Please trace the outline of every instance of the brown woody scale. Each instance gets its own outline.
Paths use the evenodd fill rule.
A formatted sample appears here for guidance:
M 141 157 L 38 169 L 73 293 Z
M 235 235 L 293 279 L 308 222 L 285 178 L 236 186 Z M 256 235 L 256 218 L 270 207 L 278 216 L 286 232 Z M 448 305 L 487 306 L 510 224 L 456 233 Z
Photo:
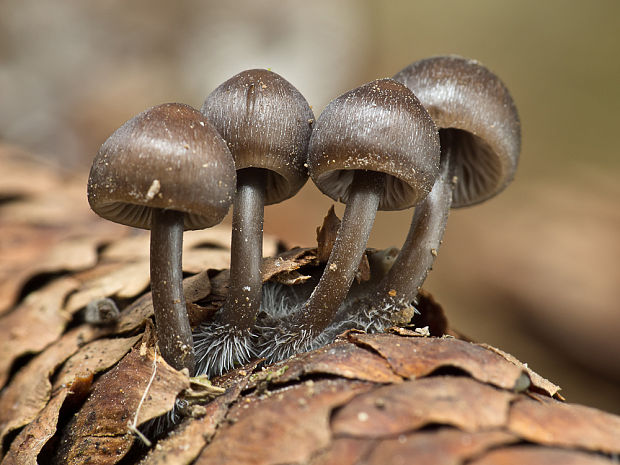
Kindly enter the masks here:
M 37 208 L 46 192 L 35 192 L 28 182 L 4 193 L 0 221 L 8 237 L 14 238 L 11 259 L 1 262 L 0 274 L 7 277 L 1 289 L 0 344 L 0 463 L 161 464 L 248 463 L 363 464 L 406 463 L 414 457 L 421 463 L 584 464 L 612 464 L 620 452 L 620 417 L 595 409 L 563 402 L 557 387 L 498 349 L 443 335 L 452 333 L 439 306 L 426 294 L 421 302 L 426 321 L 414 321 L 417 327 L 428 325 L 432 337 L 423 337 L 408 328 L 374 336 L 351 331 L 331 345 L 261 369 L 256 362 L 208 382 L 190 379 L 155 356 L 152 332 L 152 303 L 148 293 L 148 235 L 128 236 L 124 228 L 117 228 L 89 214 L 79 189 L 73 190 L 70 182 L 47 176 L 48 192 L 65 193 L 65 202 L 76 206 L 59 217 Z M 217 229 L 190 234 L 186 240 L 184 289 L 194 323 L 213 314 L 225 298 L 227 272 L 214 271 L 226 267 L 228 231 Z M 263 279 L 295 284 L 318 264 L 316 249 L 296 249 L 264 261 Z M 171 409 L 177 395 L 189 401 L 185 419 L 171 432 L 147 447 L 131 430 Z M 80 322 L 86 303 L 110 296 L 121 309 L 117 323 L 97 326 Z M 25 210 L 38 212 L 30 218 L 11 216 L 5 207 L 19 202 Z M 274 255 L 277 245 L 271 241 L 264 254 Z

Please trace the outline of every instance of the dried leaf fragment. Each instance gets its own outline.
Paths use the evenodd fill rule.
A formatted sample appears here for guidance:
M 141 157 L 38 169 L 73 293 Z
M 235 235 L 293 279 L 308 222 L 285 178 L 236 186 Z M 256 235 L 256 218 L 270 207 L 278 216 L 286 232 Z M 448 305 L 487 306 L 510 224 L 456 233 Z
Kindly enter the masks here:
M 325 216 L 321 227 L 317 228 L 317 257 L 320 262 L 327 263 L 337 236 L 338 231 L 340 227 L 341 221 L 335 213 L 334 206 L 333 203 L 326 216 Z
M 66 361 L 56 378 L 53 389 L 56 390 L 63 386 L 70 386 L 76 378 L 85 374 L 95 374 L 105 370 L 112 366 L 122 358 L 135 344 L 143 335 L 138 335 L 133 337 L 123 338 L 99 339 L 83 346 L 79 351 Z
M 341 222 L 335 212 L 333 203 L 325 217 L 321 227 L 317 228 L 317 258 L 320 263 L 327 263 L 330 256 L 337 237 Z M 370 266 L 368 256 L 364 253 L 355 274 L 355 279 L 358 284 L 370 280 Z
M 280 273 L 274 276 L 273 280 L 281 284 L 292 286 L 302 284 L 310 279 L 312 276 L 308 275 L 304 275 L 296 270 L 284 273 Z
M 316 263 L 317 259 L 316 254 L 316 249 L 300 248 L 296 248 L 285 252 L 275 257 L 265 257 L 262 262 L 261 268 L 263 282 L 276 277 L 280 274 L 293 272 L 306 265 Z

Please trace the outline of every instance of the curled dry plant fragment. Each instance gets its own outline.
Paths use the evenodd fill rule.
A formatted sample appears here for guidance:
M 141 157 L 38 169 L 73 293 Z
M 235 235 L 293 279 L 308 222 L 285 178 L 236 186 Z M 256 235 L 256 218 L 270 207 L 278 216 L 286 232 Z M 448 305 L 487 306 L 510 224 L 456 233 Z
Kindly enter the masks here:
M 305 167 L 307 148 L 314 116 L 306 100 L 298 90 L 278 74 L 265 69 L 255 69 L 239 73 L 221 85 L 208 96 L 201 110 L 214 125 L 228 144 L 235 161 L 237 173 L 237 189 L 234 202 L 229 291 L 227 299 L 216 319 L 200 328 L 196 337 L 199 373 L 220 374 L 236 365 L 247 362 L 255 353 L 253 338 L 251 331 L 261 304 L 262 281 L 261 276 L 264 206 L 278 203 L 295 195 L 307 180 L 308 175 Z
M 408 207 L 416 203 L 427 194 L 435 180 L 438 166 L 439 146 L 437 131 L 430 117 L 413 94 L 404 86 L 389 78 L 374 81 L 344 94 L 332 101 L 321 114 L 313 130 L 308 151 L 308 166 L 313 180 L 322 191 L 334 199 L 346 203 L 345 213 L 323 275 L 306 303 L 293 315 L 264 334 L 262 355 L 271 360 L 283 359 L 296 352 L 306 350 L 320 341 L 315 340 L 333 321 L 335 315 L 348 292 L 363 255 L 377 209 L 394 210 Z
M 499 193 L 512 181 L 516 170 L 520 149 L 520 123 L 515 105 L 507 89 L 497 76 L 476 61 L 450 56 L 430 58 L 413 63 L 395 75 L 394 79 L 404 84 L 413 91 L 430 114 L 438 128 L 441 142 L 441 159 L 439 176 L 428 196 L 416 207 L 408 236 L 388 275 L 380 284 L 368 305 L 389 311 L 415 298 L 437 254 L 445 228 L 450 207 L 467 206 L 482 202 Z
M 88 184 L 88 199 L 92 209 L 103 218 L 127 225 L 151 230 L 151 281 L 159 347 L 165 360 L 177 369 L 188 368 L 192 372 L 194 365 L 193 342 L 181 284 L 182 276 L 181 262 L 183 229 L 200 229 L 212 226 L 221 221 L 229 209 L 235 184 L 235 175 L 233 161 L 224 141 L 201 113 L 187 105 L 171 103 L 157 106 L 143 112 L 125 123 L 101 146 L 93 163 Z

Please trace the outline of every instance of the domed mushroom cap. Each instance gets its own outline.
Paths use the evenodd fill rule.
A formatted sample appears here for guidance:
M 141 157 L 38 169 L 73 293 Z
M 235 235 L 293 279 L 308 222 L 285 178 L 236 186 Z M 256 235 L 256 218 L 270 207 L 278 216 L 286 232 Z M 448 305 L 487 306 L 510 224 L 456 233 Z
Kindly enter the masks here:
M 444 148 L 450 151 L 458 179 L 453 198 L 453 207 L 465 206 L 481 202 L 501 192 L 513 179 L 518 161 L 521 139 L 519 119 L 515 105 L 507 89 L 497 76 L 476 61 L 454 56 L 428 58 L 414 63 L 395 75 L 394 79 L 404 84 L 413 91 L 433 118 L 440 132 Z
M 308 163 L 311 177 L 321 191 L 335 200 L 347 203 L 354 170 L 367 170 L 387 174 L 379 210 L 396 210 L 410 207 L 426 196 L 434 184 L 439 169 L 439 139 L 436 127 L 431 118 L 413 93 L 402 84 L 390 79 L 380 79 L 350 91 L 333 100 L 325 109 L 315 124 L 308 151 Z
M 235 161 L 236 169 L 259 168 L 266 170 L 265 203 L 270 204 L 278 203 L 295 195 L 305 183 L 308 177 L 307 170 L 305 166 L 307 151 L 314 115 L 303 95 L 289 82 L 276 73 L 262 69 L 254 69 L 241 72 L 220 85 L 206 99 L 201 110 L 214 125 L 227 143 Z
M 185 213 L 184 224 L 185 229 L 200 229 L 212 226 L 220 222 L 229 210 L 235 190 L 236 174 L 232 157 L 225 143 L 216 130 L 199 111 L 187 105 L 170 103 L 153 107 L 139 114 L 125 123 L 110 136 L 99 149 L 92 166 L 88 184 L 88 199 L 92 210 L 106 219 L 137 228 L 150 229 L 153 208 L 176 210 Z

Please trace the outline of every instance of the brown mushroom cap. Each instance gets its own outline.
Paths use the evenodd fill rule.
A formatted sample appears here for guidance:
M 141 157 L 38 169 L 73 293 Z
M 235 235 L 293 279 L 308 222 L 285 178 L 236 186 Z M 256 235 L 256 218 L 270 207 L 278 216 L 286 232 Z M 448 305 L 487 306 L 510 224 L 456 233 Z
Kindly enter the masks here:
M 396 210 L 410 207 L 426 196 L 432 187 L 438 172 L 439 158 L 439 140 L 437 130 L 431 118 L 413 93 L 403 85 L 391 79 L 376 80 L 344 94 L 330 102 L 316 122 L 308 151 L 308 163 L 311 177 L 321 191 L 335 200 L 347 203 L 351 183 L 353 179 L 354 170 L 367 170 L 386 174 L 385 188 L 379 206 L 380 210 Z
M 477 61 L 454 56 L 428 58 L 415 62 L 395 75 L 394 79 L 404 84 L 413 91 L 431 115 L 440 131 L 443 146 L 448 144 L 458 182 L 453 195 L 453 206 L 458 207 L 479 203 L 501 192 L 513 179 L 519 157 L 521 136 L 519 119 L 515 105 L 507 89 L 498 77 Z
M 106 140 L 97 153 L 91 169 L 88 185 L 88 200 L 93 211 L 106 219 L 137 228 L 150 229 L 153 208 L 176 210 L 185 213 L 184 226 L 185 230 L 207 228 L 220 222 L 229 210 L 236 183 L 236 174 L 232 157 L 225 143 L 216 130 L 200 112 L 186 104 L 170 103 L 153 107 L 137 115 L 125 123 Z
M 310 137 L 314 115 L 303 95 L 291 84 L 279 75 L 271 71 L 263 69 L 254 69 L 241 72 L 220 85 L 206 99 L 201 110 L 222 135 L 234 157 L 236 169 L 257 168 L 266 170 L 265 201 L 267 205 L 280 202 L 294 196 L 306 182 L 308 177 L 307 170 L 305 166 L 308 141 Z

